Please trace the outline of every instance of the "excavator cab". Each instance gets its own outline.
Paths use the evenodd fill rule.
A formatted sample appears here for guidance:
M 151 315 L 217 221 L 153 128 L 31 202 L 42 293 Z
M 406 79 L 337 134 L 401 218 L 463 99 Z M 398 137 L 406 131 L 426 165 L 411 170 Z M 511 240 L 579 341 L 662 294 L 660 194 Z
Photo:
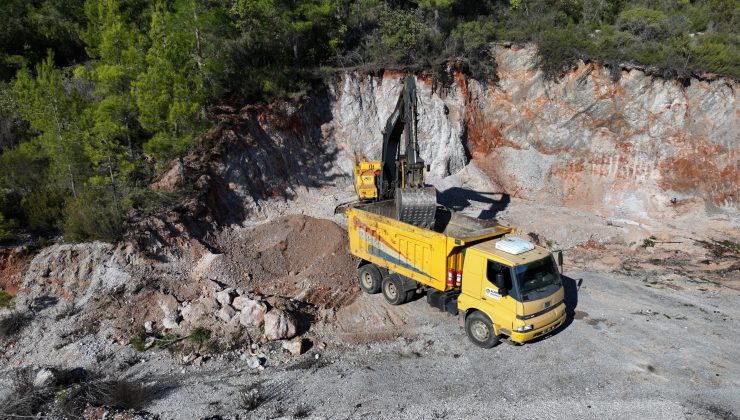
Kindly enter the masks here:
M 356 156 L 354 169 L 355 189 L 358 195 L 359 201 L 369 201 L 376 200 L 378 197 L 377 181 L 380 175 L 381 163 L 380 161 L 374 161 L 362 160 Z
M 361 201 L 395 200 L 395 216 L 397 220 L 425 228 L 431 228 L 434 224 L 436 208 L 436 189 L 425 184 L 426 166 L 420 156 L 417 135 L 417 104 L 415 78 L 409 74 L 404 80 L 404 86 L 395 108 L 387 120 L 383 135 L 382 157 L 380 161 L 369 161 L 356 158 L 354 171 L 355 177 L 355 188 Z

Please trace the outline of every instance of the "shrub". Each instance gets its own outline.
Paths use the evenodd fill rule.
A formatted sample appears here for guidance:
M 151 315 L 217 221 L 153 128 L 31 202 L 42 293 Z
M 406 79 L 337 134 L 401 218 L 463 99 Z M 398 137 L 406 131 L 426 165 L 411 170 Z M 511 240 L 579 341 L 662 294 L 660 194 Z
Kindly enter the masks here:
M 657 10 L 641 7 L 637 7 L 632 9 L 626 10 L 620 13 L 617 19 L 617 26 L 621 31 L 626 31 L 645 39 L 662 38 L 667 34 L 667 30 L 666 26 L 667 20 L 667 16 L 662 12 Z
M 740 46 L 736 36 L 717 34 L 707 34 L 694 38 L 696 39 L 691 45 L 691 65 L 693 69 L 700 71 L 704 69 L 708 69 L 718 73 L 736 77 L 740 77 Z
M 424 63 L 431 57 L 435 57 L 434 50 L 440 50 L 440 40 L 435 34 L 430 26 L 425 22 L 421 11 L 394 9 L 386 8 L 381 13 L 377 29 L 371 34 L 370 55 L 373 60 L 380 64 L 403 64 L 407 65 Z
M 546 78 L 553 79 L 568 69 L 576 63 L 578 59 L 584 58 L 584 52 L 587 48 L 587 38 L 577 27 L 573 27 L 569 30 L 563 30 L 553 29 L 545 31 L 541 36 L 538 43 L 538 53 L 540 65 Z
M 11 239 L 13 235 L 13 231 L 16 227 L 16 223 L 12 220 L 7 220 L 1 212 L 0 215 L 0 241 L 3 241 Z
M 654 236 L 650 236 L 650 237 L 643 240 L 642 248 L 654 247 L 656 242 L 655 242 L 657 238 Z
M 266 401 L 263 387 L 259 384 L 249 386 L 244 386 L 239 390 L 238 399 L 239 397 L 238 407 L 246 411 L 253 411 Z
M 211 335 L 211 331 L 203 327 L 197 327 L 190 332 L 188 339 L 194 344 L 200 348 L 210 339 Z
M 43 233 L 57 231 L 59 222 L 63 217 L 63 205 L 64 201 L 62 196 L 51 188 L 33 192 L 21 200 L 21 206 L 23 210 L 28 228 L 36 232 Z
M 307 418 L 311 413 L 313 409 L 312 407 L 305 403 L 301 403 L 296 406 L 296 407 L 293 412 L 293 417 L 297 419 L 303 418 Z
M 0 290 L 0 308 L 7 308 L 12 306 L 13 300 L 13 296 L 3 290 Z
M 113 198 L 107 196 L 109 190 L 96 191 L 88 189 L 79 194 L 77 198 L 70 199 L 64 210 L 66 219 L 63 230 L 65 238 L 73 242 L 79 242 L 91 240 L 100 240 L 112 242 L 120 238 L 122 234 L 123 222 L 123 213 L 122 204 L 114 202 Z
M 0 403 L 0 418 L 32 418 L 41 411 L 42 407 L 49 401 L 54 399 L 53 393 L 47 388 L 37 388 L 33 386 L 34 376 L 34 372 L 29 369 L 24 369 L 16 371 L 10 387 L 10 393 Z
M 147 336 L 143 331 L 133 336 L 129 339 L 129 343 L 135 351 L 144 352 L 146 349 L 146 340 Z

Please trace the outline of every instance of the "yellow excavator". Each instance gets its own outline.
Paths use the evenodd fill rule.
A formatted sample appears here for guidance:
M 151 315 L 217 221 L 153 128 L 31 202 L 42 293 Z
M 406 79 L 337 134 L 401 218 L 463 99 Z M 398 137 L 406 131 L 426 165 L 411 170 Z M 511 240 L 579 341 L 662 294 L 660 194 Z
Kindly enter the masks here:
M 359 200 L 363 202 L 395 200 L 393 217 L 400 221 L 421 227 L 430 228 L 434 225 L 437 204 L 435 187 L 425 185 L 426 166 L 419 153 L 417 134 L 417 102 L 415 80 L 412 75 L 405 76 L 403 89 L 394 110 L 387 120 L 383 135 L 383 147 L 380 161 L 372 161 L 355 158 L 354 174 L 355 178 L 355 187 Z

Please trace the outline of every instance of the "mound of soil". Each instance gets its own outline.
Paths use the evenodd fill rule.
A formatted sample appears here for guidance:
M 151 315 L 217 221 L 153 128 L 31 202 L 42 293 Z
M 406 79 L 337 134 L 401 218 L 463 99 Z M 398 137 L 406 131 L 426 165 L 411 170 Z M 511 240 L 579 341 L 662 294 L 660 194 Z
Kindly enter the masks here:
M 344 306 L 352 302 L 359 292 L 355 276 L 356 263 L 348 251 L 347 235 L 344 229 L 331 221 L 300 215 L 291 215 L 279 218 L 261 225 L 251 230 L 226 238 L 229 259 L 244 275 L 243 287 L 263 294 L 290 297 L 324 308 L 334 308 Z

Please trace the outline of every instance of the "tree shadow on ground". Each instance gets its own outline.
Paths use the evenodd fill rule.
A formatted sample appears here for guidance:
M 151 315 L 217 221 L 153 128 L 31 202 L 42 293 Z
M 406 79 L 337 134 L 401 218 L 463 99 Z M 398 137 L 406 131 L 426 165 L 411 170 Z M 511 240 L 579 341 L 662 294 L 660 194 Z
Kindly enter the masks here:
M 481 192 L 459 187 L 453 187 L 446 190 L 438 192 L 437 197 L 438 203 L 453 211 L 461 211 L 471 206 L 475 202 L 489 205 L 487 209 L 483 210 L 478 216 L 478 218 L 486 220 L 495 218 L 497 214 L 505 209 L 510 202 L 510 198 L 509 194 L 502 192 Z

